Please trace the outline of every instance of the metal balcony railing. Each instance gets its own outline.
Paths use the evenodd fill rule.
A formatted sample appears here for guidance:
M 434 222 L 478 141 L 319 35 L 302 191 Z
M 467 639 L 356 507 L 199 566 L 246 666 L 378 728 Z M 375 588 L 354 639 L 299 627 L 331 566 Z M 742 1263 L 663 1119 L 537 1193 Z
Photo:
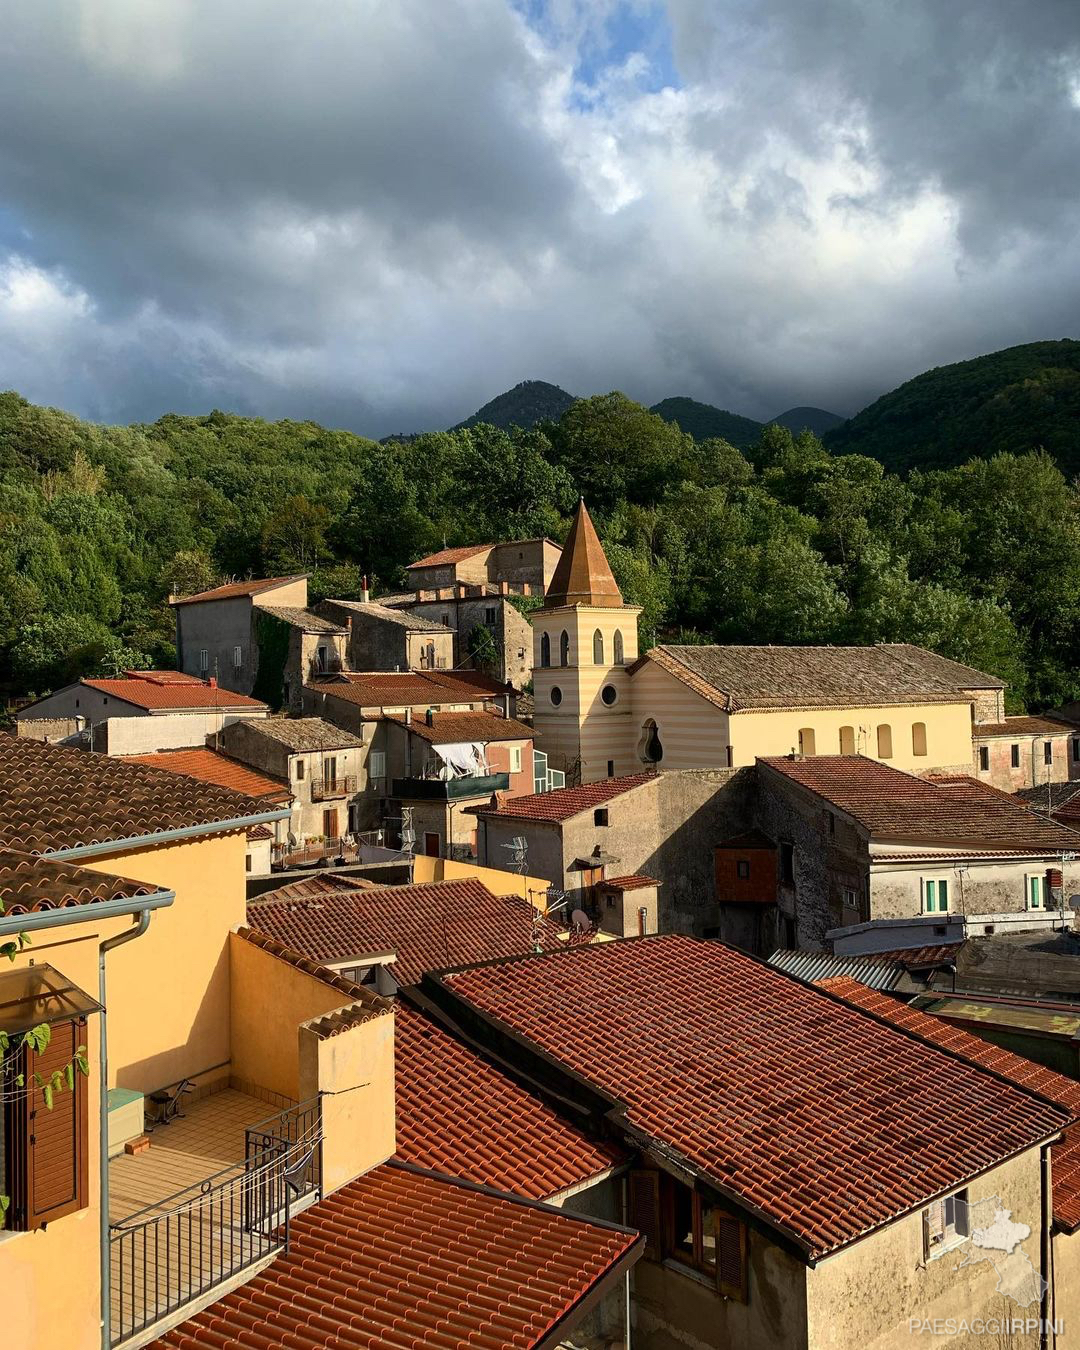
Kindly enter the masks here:
M 313 801 L 320 801 L 354 794 L 357 790 L 357 777 L 352 774 L 330 779 L 313 779 L 311 783 L 311 796 Z
M 110 1259 L 111 1345 L 115 1348 L 182 1310 L 248 1269 L 288 1247 L 290 1215 L 300 1200 L 321 1190 L 321 1115 L 318 1100 L 275 1115 L 246 1132 L 246 1158 L 199 1183 L 110 1225 Z

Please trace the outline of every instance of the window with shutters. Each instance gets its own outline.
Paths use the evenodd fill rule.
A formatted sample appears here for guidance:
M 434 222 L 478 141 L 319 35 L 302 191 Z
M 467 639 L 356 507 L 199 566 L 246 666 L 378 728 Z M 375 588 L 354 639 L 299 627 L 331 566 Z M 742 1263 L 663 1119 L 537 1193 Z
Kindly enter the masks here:
M 1048 887 L 1045 873 L 1026 875 L 1025 882 L 1025 891 L 1026 909 L 1031 910 L 1045 910 L 1048 906 Z
M 4 1080 L 9 1083 L 21 1076 L 24 1085 L 5 1093 L 3 1113 L 3 1189 L 11 1200 L 5 1226 L 14 1231 L 30 1231 L 88 1206 L 87 1164 L 88 1160 L 88 1131 L 87 1076 L 73 1069 L 68 1072 L 78 1054 L 85 1054 L 88 1027 L 84 1018 L 52 1024 L 49 1044 L 39 1053 L 23 1043 L 14 1053 Z M 35 1074 L 47 1085 L 55 1071 L 64 1077 L 61 1090 L 52 1097 L 51 1109 Z
M 641 1215 L 652 1224 L 650 1230 L 635 1224 L 646 1235 L 646 1254 L 658 1253 L 666 1262 L 685 1267 L 715 1283 L 717 1290 L 725 1297 L 745 1302 L 747 1298 L 747 1232 L 745 1224 L 711 1197 L 664 1174 L 644 1171 L 631 1175 L 631 1197 L 635 1190 L 634 1175 L 655 1178 L 656 1191 L 648 1191 L 648 1182 L 636 1183 L 650 1202 L 659 1202 L 658 1219 L 652 1211 Z M 635 1210 L 631 1203 L 632 1223 Z
M 966 1189 L 935 1202 L 922 1211 L 924 1259 L 929 1260 L 949 1250 L 965 1240 L 970 1234 L 968 1191 Z
M 947 913 L 949 908 L 949 884 L 947 878 L 923 878 L 922 886 L 923 913 Z

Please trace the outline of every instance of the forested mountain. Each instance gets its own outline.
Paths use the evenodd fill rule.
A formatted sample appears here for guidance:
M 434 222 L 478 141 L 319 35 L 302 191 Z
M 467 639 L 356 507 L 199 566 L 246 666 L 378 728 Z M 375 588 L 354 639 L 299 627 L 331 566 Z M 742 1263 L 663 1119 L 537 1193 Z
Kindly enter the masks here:
M 788 429 L 797 435 L 804 430 L 808 430 L 820 437 L 834 428 L 840 426 L 845 419 L 836 414 L 814 407 L 799 406 L 788 410 L 769 420 Z
M 171 661 L 172 622 L 165 595 L 203 588 L 223 577 L 311 570 L 313 596 L 358 594 L 361 572 L 372 574 L 377 592 L 400 587 L 404 564 L 440 546 L 519 536 L 562 536 L 579 493 L 586 496 L 627 599 L 641 605 L 643 644 L 660 640 L 780 643 L 914 641 L 1004 677 L 1013 689 L 1013 706 L 1040 708 L 1080 696 L 1080 496 L 1046 454 L 1002 455 L 900 480 L 868 456 L 830 454 L 813 435 L 768 425 L 744 453 L 722 439 L 697 440 L 619 393 L 575 401 L 556 423 L 508 432 L 485 424 L 384 445 L 310 423 L 267 422 L 214 412 L 204 417 L 167 416 L 152 425 L 103 428 L 7 394 L 0 396 L 0 679 L 12 693 L 41 692 L 79 674 Z
M 476 413 L 450 430 L 458 430 L 482 423 L 507 430 L 514 426 L 528 429 L 542 421 L 557 420 L 574 401 L 574 397 L 559 387 L 543 381 L 528 380 L 520 383 L 486 403 Z
M 972 457 L 1045 448 L 1069 477 L 1080 472 L 1080 341 L 1067 339 L 1022 345 L 925 372 L 875 401 L 845 424 L 825 434 L 828 447 L 837 452 L 875 455 L 890 469 L 938 468 L 961 464 Z
M 652 406 L 651 411 L 700 441 L 720 437 L 741 450 L 753 444 L 760 434 L 763 424 L 728 411 L 685 397 L 672 397 Z

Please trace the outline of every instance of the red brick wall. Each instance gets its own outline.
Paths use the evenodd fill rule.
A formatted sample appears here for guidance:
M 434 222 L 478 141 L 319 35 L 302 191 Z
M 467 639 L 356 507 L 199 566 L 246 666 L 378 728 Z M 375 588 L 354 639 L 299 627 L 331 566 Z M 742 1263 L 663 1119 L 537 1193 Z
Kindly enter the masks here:
M 777 851 L 770 849 L 746 849 L 716 848 L 715 855 L 716 898 L 719 902 L 744 901 L 774 903 L 777 898 Z M 749 863 L 749 878 L 739 877 L 739 862 Z

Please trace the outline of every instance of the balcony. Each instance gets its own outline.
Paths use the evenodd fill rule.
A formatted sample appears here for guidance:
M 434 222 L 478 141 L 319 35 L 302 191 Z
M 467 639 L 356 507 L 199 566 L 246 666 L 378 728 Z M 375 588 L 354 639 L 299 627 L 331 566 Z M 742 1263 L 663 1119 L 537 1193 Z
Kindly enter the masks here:
M 211 1299 L 219 1288 L 288 1248 L 288 1218 L 321 1193 L 321 1114 L 318 1100 L 270 1113 L 267 1102 L 230 1088 L 185 1106 L 183 1116 L 152 1130 L 150 1148 L 136 1155 L 122 1154 L 110 1161 L 110 1260 L 111 1346 L 141 1344 Z
M 315 802 L 338 798 L 343 798 L 355 794 L 358 789 L 356 775 L 347 775 L 330 779 L 311 779 L 311 799 Z
M 445 779 L 416 776 L 392 781 L 392 796 L 399 799 L 433 801 L 453 801 L 477 797 L 488 797 L 495 791 L 506 792 L 509 788 L 509 774 L 504 772 L 474 775 Z

